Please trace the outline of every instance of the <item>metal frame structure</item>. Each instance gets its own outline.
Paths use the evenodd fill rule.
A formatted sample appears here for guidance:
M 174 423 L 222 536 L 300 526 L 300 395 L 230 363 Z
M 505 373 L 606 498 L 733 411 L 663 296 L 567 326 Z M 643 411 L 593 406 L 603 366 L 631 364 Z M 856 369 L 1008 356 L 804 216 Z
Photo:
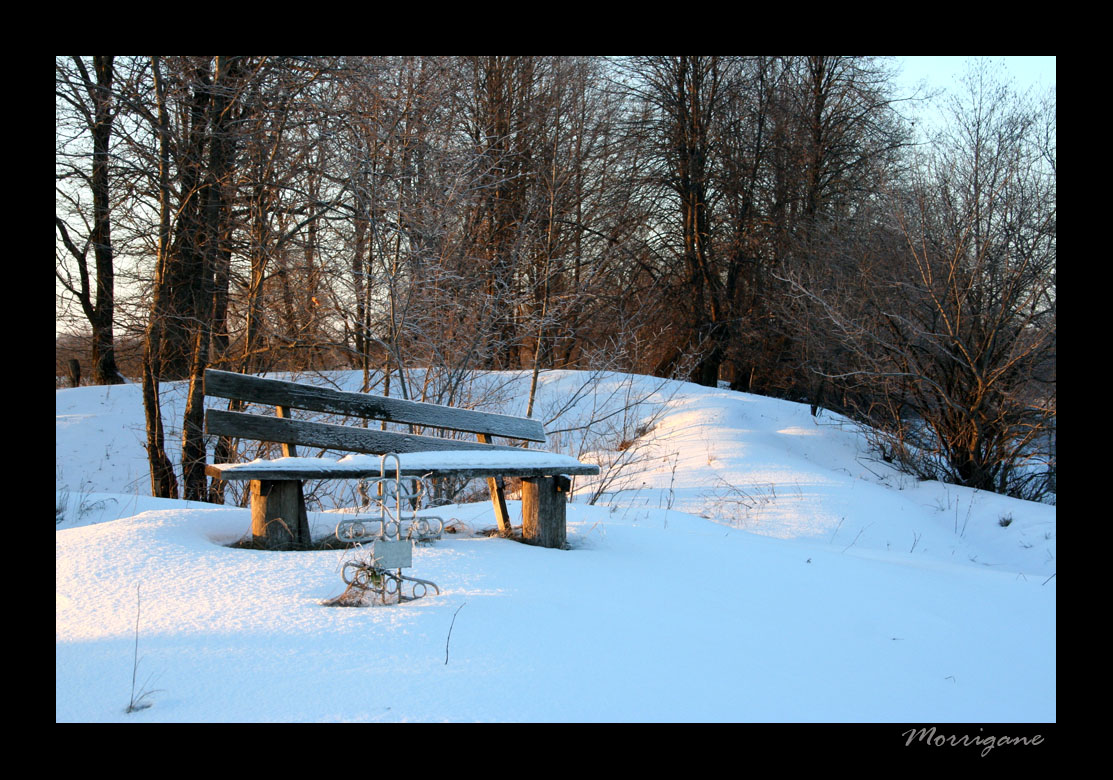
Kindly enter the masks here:
M 440 538 L 445 523 L 440 517 L 418 517 L 423 497 L 427 492 L 423 478 L 402 476 L 400 459 L 397 454 L 389 453 L 380 456 L 380 476 L 370 483 L 379 506 L 379 518 L 358 518 L 340 521 L 334 531 L 338 540 L 355 543 L 357 549 L 363 550 L 363 543 L 371 541 L 370 556 L 345 562 L 341 574 L 343 581 L 349 586 L 375 595 L 382 604 L 410 601 L 426 596 L 431 588 L 439 595 L 439 587 L 431 581 L 403 575 L 401 569 L 412 567 L 412 550 L 414 542 L 428 542 Z M 394 459 L 394 476 L 388 476 L 387 459 Z M 409 505 L 408 517 L 404 508 Z

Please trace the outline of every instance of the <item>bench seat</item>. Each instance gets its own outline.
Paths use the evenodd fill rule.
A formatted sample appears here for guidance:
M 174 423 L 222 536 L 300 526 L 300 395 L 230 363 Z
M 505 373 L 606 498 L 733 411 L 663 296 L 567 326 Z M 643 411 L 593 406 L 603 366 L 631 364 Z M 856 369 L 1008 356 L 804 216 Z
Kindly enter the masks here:
M 533 477 L 561 475 L 594 475 L 599 473 L 598 466 L 580 463 L 574 457 L 548 452 L 517 449 L 513 451 L 478 452 L 474 450 L 450 450 L 403 453 L 398 455 L 402 476 L 418 476 L 433 473 L 437 476 L 453 476 L 469 478 L 482 478 L 500 476 Z M 338 459 L 307 457 L 286 457 L 231 464 L 209 464 L 205 471 L 211 476 L 225 481 L 244 480 L 304 480 L 338 478 L 367 478 L 380 476 L 380 457 L 375 455 L 353 454 Z M 395 472 L 394 460 L 387 460 L 385 472 L 392 476 Z
M 397 474 L 399 465 L 403 476 L 486 478 L 500 532 L 510 534 L 511 524 L 505 501 L 504 477 L 522 478 L 522 538 L 549 548 L 565 545 L 565 507 L 573 475 L 599 475 L 599 467 L 562 454 L 526 449 L 520 442 L 545 443 L 546 433 L 538 420 L 313 386 L 306 384 L 209 369 L 205 373 L 205 394 L 232 400 L 229 410 L 210 408 L 205 412 L 207 434 L 282 444 L 283 457 L 242 463 L 212 463 L 204 471 L 218 481 L 247 480 L 251 500 L 253 541 L 262 546 L 279 549 L 311 542 L 304 498 L 303 482 L 321 479 L 372 478 Z M 359 419 L 361 425 L 310 421 L 291 417 L 295 409 Z M 321 448 L 324 452 L 352 453 L 338 459 L 299 457 L 298 446 Z M 247 403 L 275 407 L 275 416 L 240 411 Z M 407 432 L 367 426 L 371 420 L 409 427 Z M 400 463 L 382 463 L 380 455 L 397 455 Z M 455 432 L 451 437 L 427 435 L 436 430 Z M 495 436 L 509 440 L 505 445 L 491 442 Z M 458 437 L 460 433 L 475 435 L 476 441 Z

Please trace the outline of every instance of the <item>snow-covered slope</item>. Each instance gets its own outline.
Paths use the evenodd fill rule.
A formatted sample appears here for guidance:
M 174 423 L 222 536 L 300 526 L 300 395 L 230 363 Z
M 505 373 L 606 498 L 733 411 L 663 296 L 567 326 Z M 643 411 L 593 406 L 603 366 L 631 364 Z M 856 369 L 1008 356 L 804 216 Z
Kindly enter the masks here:
M 710 721 L 1046 722 L 1055 720 L 1055 507 L 905 477 L 871 458 L 851 424 L 827 412 L 814 419 L 806 407 L 762 397 L 612 374 L 588 386 L 576 371 L 545 374 L 538 408 L 555 450 L 603 463 L 600 478 L 579 478 L 568 515 L 570 550 L 545 550 L 471 532 L 495 525 L 488 501 L 439 509 L 464 531 L 415 549 L 412 575 L 434 581 L 441 593 L 400 605 L 341 610 L 320 605 L 344 589 L 339 570 L 351 552 L 268 553 L 227 547 L 249 530 L 249 510 L 148 498 L 140 395 L 136 386 L 58 390 L 56 448 L 59 521 L 56 534 L 56 716 L 58 721 Z M 136 682 L 151 707 L 129 714 L 137 619 L 140 663 Z M 499 411 L 522 414 L 524 402 L 512 383 L 501 385 Z M 179 419 L 185 389 L 170 384 L 163 395 L 168 419 Z M 337 514 L 311 511 L 316 534 L 332 530 Z M 356 377 L 338 374 L 329 380 L 352 390 Z

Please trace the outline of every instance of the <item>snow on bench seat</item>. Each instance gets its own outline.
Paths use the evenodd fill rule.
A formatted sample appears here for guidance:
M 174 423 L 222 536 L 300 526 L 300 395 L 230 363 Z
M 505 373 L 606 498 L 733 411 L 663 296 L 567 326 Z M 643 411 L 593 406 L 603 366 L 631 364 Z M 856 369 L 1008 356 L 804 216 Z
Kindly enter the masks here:
M 582 463 L 572 457 L 556 453 L 520 449 L 512 451 L 449 450 L 403 453 L 398 456 L 403 476 L 417 476 L 432 473 L 437 476 L 486 477 L 502 475 L 524 477 L 563 475 L 598 474 L 598 467 Z M 307 457 L 286 457 L 269 460 L 261 459 L 243 463 L 210 465 L 209 470 L 218 470 L 222 480 L 269 480 L 379 477 L 381 460 L 378 455 L 352 454 L 339 459 Z M 392 456 L 385 461 L 386 475 L 394 475 L 396 466 Z

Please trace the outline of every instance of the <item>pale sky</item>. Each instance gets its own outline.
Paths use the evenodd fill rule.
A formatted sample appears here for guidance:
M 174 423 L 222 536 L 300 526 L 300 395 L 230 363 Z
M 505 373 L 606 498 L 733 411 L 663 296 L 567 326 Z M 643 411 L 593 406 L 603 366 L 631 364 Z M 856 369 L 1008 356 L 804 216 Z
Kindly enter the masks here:
M 968 62 L 979 57 L 974 55 L 966 56 L 903 56 L 894 58 L 902 72 L 900 78 L 901 83 L 910 86 L 924 78 L 932 88 L 953 89 L 958 86 L 958 79 L 965 71 Z M 1056 84 L 1056 56 L 996 56 L 980 55 L 992 63 L 1003 64 L 1008 77 L 1014 79 L 1016 88 L 1021 92 L 1030 87 L 1035 87 L 1039 92 Z
M 900 56 L 893 58 L 900 71 L 897 80 L 900 91 L 906 95 L 912 95 L 921 79 L 926 82 L 929 90 L 941 93 L 933 103 L 916 106 L 909 103 L 908 108 L 917 119 L 918 128 L 922 132 L 930 132 L 937 127 L 941 115 L 939 98 L 944 97 L 943 91 L 954 92 L 961 89 L 960 79 L 967 70 L 968 63 L 979 58 L 984 58 L 994 65 L 1003 65 L 1003 77 L 1012 82 L 1012 86 L 1019 94 L 1032 89 L 1036 99 L 1056 84 L 1056 56 L 1005 56 L 971 55 L 967 56 Z

